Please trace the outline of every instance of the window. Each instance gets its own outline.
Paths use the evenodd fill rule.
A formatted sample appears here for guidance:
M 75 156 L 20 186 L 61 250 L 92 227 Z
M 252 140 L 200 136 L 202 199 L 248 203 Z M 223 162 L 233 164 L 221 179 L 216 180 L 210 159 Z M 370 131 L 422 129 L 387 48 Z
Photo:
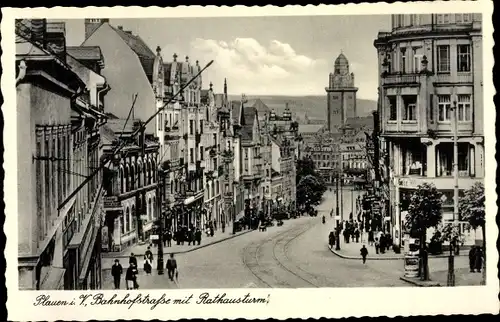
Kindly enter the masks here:
M 466 122 L 470 122 L 472 119 L 471 99 L 471 95 L 458 95 L 458 106 L 457 104 L 458 112 L 458 121 Z
M 129 232 L 130 230 L 130 221 L 131 223 L 130 211 L 128 207 L 126 210 L 126 227 L 125 232 Z
M 406 48 L 401 48 L 400 63 L 400 72 L 405 73 L 406 71 Z
M 444 14 L 443 17 L 443 23 L 446 24 L 450 23 L 450 14 Z
M 194 163 L 194 149 L 192 148 L 190 148 L 190 163 Z
M 203 162 L 204 158 L 204 147 L 202 146 L 201 145 L 199 149 L 200 153 L 200 160 L 202 160 Z
M 200 134 L 203 134 L 203 120 L 200 120 L 199 122 L 200 130 Z
M 396 121 L 397 119 L 397 103 L 396 96 L 388 96 L 389 106 L 389 120 L 392 121 Z
M 470 72 L 471 70 L 471 46 L 469 45 L 458 45 L 457 48 L 457 64 L 458 72 Z
M 51 178 L 52 192 L 52 202 L 55 204 L 57 200 L 56 196 L 57 190 L 56 192 L 57 183 L 56 185 L 57 180 L 57 176 L 56 161 L 49 161 L 52 165 L 52 174 Z M 54 137 L 52 141 L 51 156 L 55 158 L 57 157 L 56 152 L 56 140 Z
M 443 22 L 443 14 L 439 14 L 437 15 L 436 16 L 436 23 L 438 24 L 442 24 Z
M 439 95 L 438 98 L 438 121 L 442 122 L 446 122 L 450 121 L 451 111 L 451 100 L 450 95 Z
M 439 45 L 441 46 L 437 46 L 437 52 L 438 58 L 437 56 L 438 64 L 438 72 L 449 73 L 450 71 L 450 49 L 449 45 Z
M 120 229 L 122 236 L 125 232 L 125 228 L 124 224 L 125 226 L 124 219 L 124 215 L 122 215 L 124 214 L 120 215 Z
M 414 54 L 413 58 L 413 69 L 415 73 L 419 73 L 422 69 L 421 67 L 421 63 L 423 58 L 423 55 L 419 54 Z
M 193 120 L 189 120 L 189 131 L 190 135 L 193 135 L 194 133 L 194 122 Z
M 403 111 L 403 117 L 402 119 L 406 121 L 417 121 L 416 110 L 417 97 L 414 95 L 406 95 L 404 96 L 403 97 L 403 104 L 404 102 Z

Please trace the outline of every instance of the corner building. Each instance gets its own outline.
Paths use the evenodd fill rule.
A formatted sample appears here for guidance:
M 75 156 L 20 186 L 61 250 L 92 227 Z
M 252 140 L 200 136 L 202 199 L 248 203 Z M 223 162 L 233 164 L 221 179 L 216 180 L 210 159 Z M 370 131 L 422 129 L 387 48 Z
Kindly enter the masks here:
M 453 220 L 453 141 L 454 107 L 457 110 L 459 190 L 461 194 L 476 182 L 484 180 L 485 159 L 484 161 L 482 46 L 481 14 L 428 14 L 424 15 L 392 15 L 392 32 L 379 32 L 374 44 L 377 49 L 380 75 L 379 82 L 379 106 L 382 146 L 389 155 L 388 161 L 391 207 L 385 223 L 394 237 L 396 244 L 400 244 L 409 197 L 413 190 L 423 183 L 433 184 L 443 195 L 443 222 Z M 467 244 L 474 243 L 474 238 L 482 236 L 480 231 L 464 231 Z M 467 223 L 461 222 L 464 228 Z

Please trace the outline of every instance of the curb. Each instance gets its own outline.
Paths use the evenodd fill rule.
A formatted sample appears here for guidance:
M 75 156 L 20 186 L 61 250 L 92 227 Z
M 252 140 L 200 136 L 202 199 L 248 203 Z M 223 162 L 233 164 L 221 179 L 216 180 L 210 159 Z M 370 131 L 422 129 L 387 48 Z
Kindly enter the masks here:
M 228 237 L 209 243 L 194 247 L 190 249 L 182 251 L 170 252 L 163 252 L 164 255 L 169 254 L 181 254 L 188 253 L 194 251 L 213 245 L 220 243 L 220 242 L 228 240 L 254 231 L 255 230 L 248 230 L 237 234 L 231 235 Z M 131 255 L 122 254 L 104 253 L 107 255 L 102 255 L 102 258 L 112 258 L 110 259 L 119 258 L 127 258 Z M 145 255 L 143 254 L 133 254 L 137 257 L 138 256 L 140 257 Z
M 410 284 L 421 287 L 440 287 L 441 285 L 440 283 L 431 281 L 423 281 L 415 280 L 411 278 L 406 278 L 408 277 L 401 276 L 400 279 L 401 280 Z
M 337 251 L 333 248 L 331 248 L 327 245 L 331 252 L 337 256 L 344 259 L 356 260 L 360 260 L 363 258 L 360 256 L 350 256 L 342 254 L 338 251 Z M 380 257 L 373 257 L 367 256 L 367 260 L 402 260 L 406 257 L 402 256 Z M 448 258 L 448 255 L 429 255 L 428 258 Z M 467 256 L 468 255 L 461 254 L 459 255 L 455 255 L 455 257 Z

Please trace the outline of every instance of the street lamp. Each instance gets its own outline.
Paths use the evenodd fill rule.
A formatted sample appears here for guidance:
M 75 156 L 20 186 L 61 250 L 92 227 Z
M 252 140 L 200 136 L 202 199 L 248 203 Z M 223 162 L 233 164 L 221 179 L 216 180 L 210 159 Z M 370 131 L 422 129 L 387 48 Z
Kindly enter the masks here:
M 458 231 L 457 233 L 460 234 L 460 229 L 458 225 L 459 221 L 459 204 L 458 197 L 459 199 L 458 166 L 458 114 L 457 103 L 455 100 L 451 109 L 452 113 L 453 121 L 453 138 L 454 152 L 453 150 L 454 158 L 454 206 L 453 219 L 454 223 L 457 227 Z M 450 238 L 448 265 L 448 271 L 447 286 L 455 286 L 454 260 L 454 250 L 455 246 L 458 247 L 457 240 L 452 233 L 452 238 Z

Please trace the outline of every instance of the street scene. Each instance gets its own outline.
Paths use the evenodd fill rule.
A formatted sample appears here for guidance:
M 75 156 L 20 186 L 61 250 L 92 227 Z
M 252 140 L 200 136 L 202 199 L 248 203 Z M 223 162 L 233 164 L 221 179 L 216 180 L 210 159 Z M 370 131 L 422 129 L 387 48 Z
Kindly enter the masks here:
M 370 15 L 366 16 L 252 17 L 125 19 L 94 18 L 78 19 L 19 19 L 15 21 L 19 207 L 18 222 L 18 256 L 19 290 L 36 290 L 248 288 L 278 288 L 458 286 L 485 285 L 485 167 L 481 13 Z

